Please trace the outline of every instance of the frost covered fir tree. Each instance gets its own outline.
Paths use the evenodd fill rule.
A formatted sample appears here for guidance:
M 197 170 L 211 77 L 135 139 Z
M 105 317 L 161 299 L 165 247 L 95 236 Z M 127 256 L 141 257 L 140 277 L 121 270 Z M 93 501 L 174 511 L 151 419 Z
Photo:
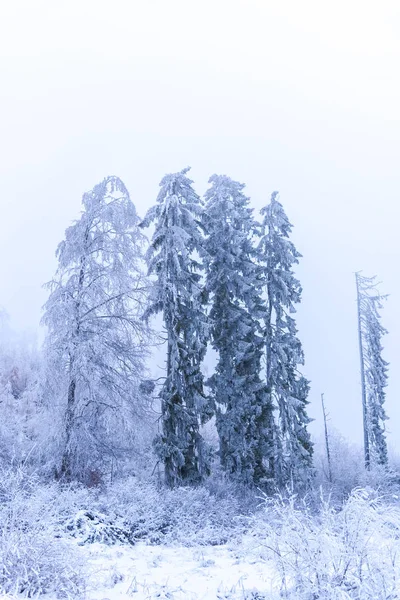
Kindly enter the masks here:
M 203 389 L 203 379 L 201 364 L 206 351 L 207 337 L 207 323 L 203 305 L 203 296 L 201 280 L 202 267 L 199 261 L 203 242 L 200 222 L 202 210 L 201 200 L 192 188 L 192 182 L 186 175 L 188 168 L 178 173 L 166 175 L 161 181 L 157 204 L 149 210 L 142 224 L 147 227 L 154 222 L 155 230 L 147 256 L 150 274 L 155 275 L 156 279 L 147 316 L 161 312 L 166 333 L 167 342 L 166 377 L 160 394 L 161 402 L 161 433 L 155 440 L 155 449 L 164 466 L 166 483 L 170 488 L 183 483 L 199 483 L 208 472 L 208 461 L 204 443 L 200 433 L 200 424 L 210 417 L 207 401 Z
M 144 375 L 149 331 L 142 318 L 147 299 L 148 283 L 142 270 L 144 237 L 138 227 L 139 220 L 134 206 L 122 181 L 116 177 L 108 177 L 82 197 L 83 210 L 80 218 L 66 230 L 65 239 L 57 248 L 58 266 L 55 278 L 48 285 L 51 292 L 45 307 L 43 322 L 47 327 L 46 351 L 48 370 L 47 383 L 53 396 L 62 403 L 62 447 L 59 474 L 63 479 L 82 478 L 85 472 L 99 469 L 107 456 L 116 456 L 120 447 L 125 446 L 141 402 L 140 383 Z
M 356 273 L 358 305 L 359 330 L 363 404 L 364 436 L 364 450 L 366 467 L 370 469 L 371 463 L 386 466 L 388 462 L 387 448 L 385 432 L 385 422 L 388 418 L 384 410 L 385 393 L 388 377 L 388 364 L 382 357 L 383 346 L 381 341 L 383 335 L 387 333 L 386 329 L 381 325 L 379 311 L 383 306 L 382 302 L 387 296 L 380 295 L 376 287 L 376 277 L 368 278 Z
M 295 306 L 301 299 L 301 287 L 293 272 L 293 265 L 297 264 L 300 255 L 289 238 L 292 227 L 278 198 L 278 193 L 274 192 L 268 205 L 261 210 L 263 217 L 260 240 L 258 246 L 258 258 L 262 269 L 265 294 L 265 305 L 263 317 L 264 327 L 266 369 L 266 382 L 269 396 L 276 410 L 274 442 L 274 477 L 277 484 L 281 486 L 287 483 L 302 484 L 307 482 L 311 473 L 313 448 L 307 428 L 309 421 L 306 410 L 309 387 L 307 380 L 298 372 L 298 366 L 304 363 L 302 347 L 297 335 L 296 323 L 291 314 L 295 313 Z
M 206 290 L 210 300 L 211 342 L 218 355 L 218 360 L 215 371 L 208 383 L 217 409 L 216 422 L 220 443 L 219 451 L 221 464 L 227 473 L 236 479 L 247 484 L 259 484 L 268 479 L 271 473 L 273 416 L 270 398 L 260 376 L 262 368 L 263 339 L 260 321 L 262 314 L 262 302 L 258 268 L 255 262 L 255 252 L 252 241 L 255 225 L 248 199 L 243 192 L 244 185 L 224 176 L 213 175 L 210 179 L 211 186 L 205 194 L 206 202 L 203 219 L 206 236 L 205 246 L 206 276 Z

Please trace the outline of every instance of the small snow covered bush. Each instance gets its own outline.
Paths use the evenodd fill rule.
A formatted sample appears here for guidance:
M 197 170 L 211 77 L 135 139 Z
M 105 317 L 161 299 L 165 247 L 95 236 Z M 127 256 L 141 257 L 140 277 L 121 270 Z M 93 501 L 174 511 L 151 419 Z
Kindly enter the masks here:
M 72 544 L 57 536 L 57 496 L 52 486 L 40 486 L 32 475 L 28 475 L 22 468 L 16 469 L 9 468 L 0 472 L 0 591 L 9 594 L 20 594 L 24 597 L 36 597 L 49 592 L 55 592 L 59 598 L 81 598 L 84 587 L 81 574 L 83 567 L 82 562 Z
M 125 524 L 129 527 L 135 539 L 145 539 L 153 543 L 176 543 L 188 546 L 199 545 L 219 545 L 236 535 L 245 522 L 241 512 L 238 499 L 233 496 L 219 497 L 213 494 L 204 487 L 194 488 L 183 487 L 171 490 L 158 486 L 151 482 L 141 482 L 132 477 L 131 479 L 114 484 L 103 499 L 105 511 L 108 505 L 119 515 L 124 515 Z
M 79 545 L 89 544 L 98 542 L 110 545 L 121 543 L 134 544 L 134 537 L 129 528 L 124 527 L 123 523 L 115 517 L 111 517 L 103 513 L 91 510 L 81 509 L 69 519 L 66 525 L 66 529 L 72 537 L 79 538 Z
M 387 600 L 396 598 L 399 589 L 400 507 L 377 496 L 376 492 L 356 488 L 340 510 L 334 509 L 329 501 L 322 500 L 319 513 L 315 514 L 306 504 L 296 503 L 295 498 L 273 500 L 265 498 L 265 520 L 263 525 L 258 521 L 257 537 L 262 556 L 265 560 L 272 560 L 280 577 L 277 583 L 282 597 L 303 600 Z

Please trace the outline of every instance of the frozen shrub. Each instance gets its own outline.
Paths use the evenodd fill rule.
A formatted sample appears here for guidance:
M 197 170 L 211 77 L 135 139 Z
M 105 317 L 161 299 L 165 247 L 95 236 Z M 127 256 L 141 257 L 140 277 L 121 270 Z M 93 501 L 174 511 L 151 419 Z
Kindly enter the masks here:
M 80 598 L 83 592 L 83 580 L 80 573 L 80 566 L 71 546 L 59 540 L 52 539 L 47 532 L 15 528 L 11 531 L 3 532 L 0 541 L 0 589 L 6 593 L 21 594 L 25 597 L 36 597 L 49 592 L 56 592 L 58 598 Z
M 302 600 L 350 600 L 384 600 L 397 597 L 399 565 L 397 556 L 399 548 L 400 511 L 398 507 L 385 502 L 376 493 L 355 488 L 341 510 L 335 510 L 329 502 L 322 499 L 320 512 L 315 516 L 306 504 L 299 506 L 295 498 L 283 499 L 265 499 L 266 516 L 263 526 L 259 521 L 257 537 L 265 559 L 272 560 L 279 575 L 276 585 L 283 597 Z
M 65 528 L 72 536 L 80 539 L 79 545 L 98 542 L 110 545 L 118 543 L 123 543 L 134 544 L 133 534 L 114 518 L 111 518 L 105 514 L 90 510 L 79 510 L 74 517 L 70 518 Z
M 237 498 L 233 496 L 218 497 L 204 487 L 192 488 L 182 487 L 171 490 L 158 486 L 151 482 L 142 482 L 132 479 L 117 483 L 109 489 L 107 494 L 102 500 L 101 509 L 107 510 L 107 506 L 112 506 L 117 515 L 124 515 L 125 525 L 129 526 L 135 539 L 144 539 L 154 543 L 176 543 L 188 546 L 209 544 L 216 545 L 224 543 L 238 533 L 245 523 Z
M 0 590 L 4 593 L 22 594 L 23 597 L 36 597 L 49 592 L 55 592 L 59 598 L 80 598 L 84 588 L 82 574 L 83 564 L 72 544 L 62 539 L 57 538 L 57 520 L 58 516 L 55 490 L 51 487 L 39 486 L 35 478 L 24 473 L 23 469 L 10 469 L 1 471 L 0 481 Z

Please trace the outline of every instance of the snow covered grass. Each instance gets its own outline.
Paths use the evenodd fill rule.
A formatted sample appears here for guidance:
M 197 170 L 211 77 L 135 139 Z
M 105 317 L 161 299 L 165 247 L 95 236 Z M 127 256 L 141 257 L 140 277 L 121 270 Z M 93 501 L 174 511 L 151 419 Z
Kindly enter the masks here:
M 141 482 L 134 478 L 118 483 L 108 489 L 100 504 L 103 511 L 112 506 L 115 513 L 123 515 L 124 521 L 136 540 L 145 540 L 153 544 L 178 544 L 184 546 L 220 545 L 225 543 L 242 532 L 247 523 L 244 515 L 249 511 L 245 506 L 243 497 L 233 493 L 233 489 L 226 487 L 230 494 L 217 489 L 210 490 L 204 487 L 192 488 L 182 488 L 170 490 L 150 482 Z M 252 496 L 254 505 L 254 494 Z
M 275 600 L 282 598 L 302 600 L 393 600 L 400 596 L 400 505 L 393 492 L 381 496 L 373 489 L 355 489 L 340 508 L 322 496 L 318 506 L 292 496 L 271 498 L 264 496 L 257 511 L 246 515 L 245 508 L 253 505 L 255 499 L 239 497 L 229 485 L 217 485 L 211 482 L 209 488 L 167 490 L 152 483 L 132 479 L 115 483 L 107 489 L 88 490 L 78 486 L 43 485 L 19 468 L 0 473 L 0 591 L 10 598 L 33 597 L 96 600 L 150 600 L 156 598 L 174 600 Z
M 28 476 L 24 469 L 10 469 L 0 472 L 0 590 L 9 594 L 19 594 L 26 598 L 38 597 L 45 593 L 55 591 L 63 598 L 79 598 L 83 594 L 85 585 L 84 570 L 84 559 L 69 542 L 57 536 L 57 498 L 54 488 L 39 485 L 34 476 Z
M 400 559 L 398 555 L 400 548 L 400 511 L 397 498 L 382 498 L 373 490 L 355 489 L 339 511 L 334 509 L 328 500 L 321 499 L 320 510 L 315 514 L 305 502 L 296 503 L 295 498 L 273 500 L 265 497 L 265 514 L 263 519 L 258 515 L 254 518 L 252 552 L 257 549 L 255 555 L 269 563 L 273 562 L 276 575 L 276 581 L 281 597 L 306 600 L 322 599 L 331 600 L 387 600 L 397 598 L 400 591 Z

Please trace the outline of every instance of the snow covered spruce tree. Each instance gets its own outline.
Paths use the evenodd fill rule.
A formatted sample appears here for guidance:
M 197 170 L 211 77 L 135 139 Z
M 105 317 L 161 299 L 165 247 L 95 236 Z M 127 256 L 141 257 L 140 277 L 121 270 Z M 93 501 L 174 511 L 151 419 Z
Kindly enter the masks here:
M 381 324 L 379 311 L 383 306 L 382 301 L 388 297 L 380 295 L 376 287 L 376 277 L 368 278 L 356 273 L 360 351 L 362 386 L 362 395 L 364 434 L 364 452 L 366 469 L 370 468 L 371 464 L 387 465 L 388 461 L 385 431 L 385 422 L 388 418 L 384 410 L 385 394 L 388 376 L 388 363 L 383 359 L 382 354 L 383 349 L 381 341 L 383 335 L 387 333 Z
M 192 182 L 186 175 L 188 168 L 178 173 L 167 175 L 162 179 L 156 205 L 149 210 L 142 224 L 147 227 L 154 222 L 155 229 L 148 255 L 149 274 L 155 275 L 156 279 L 147 317 L 161 312 L 166 333 L 167 343 L 166 377 L 160 393 L 161 403 L 161 432 L 156 438 L 154 444 L 157 454 L 164 465 L 166 483 L 170 488 L 183 483 L 196 484 L 208 473 L 209 466 L 204 442 L 200 434 L 200 424 L 209 418 L 210 414 L 203 388 L 203 378 L 201 364 L 206 351 L 207 337 L 207 323 L 203 305 L 203 296 L 201 278 L 202 267 L 200 263 L 203 242 L 200 221 L 202 210 L 201 200 L 192 188 Z
M 83 209 L 80 219 L 66 230 L 65 239 L 58 247 L 57 252 L 59 263 L 55 279 L 47 284 L 51 291 L 42 321 L 47 327 L 46 351 L 48 364 L 48 384 L 54 396 L 60 388 L 62 406 L 62 448 L 58 474 L 64 479 L 81 478 L 88 472 L 99 469 L 107 454 L 115 456 L 130 438 L 134 417 L 139 413 L 141 380 L 144 375 L 149 331 L 142 319 L 147 297 L 147 281 L 142 269 L 142 248 L 145 238 L 138 228 L 138 217 L 125 185 L 118 177 L 108 177 L 82 197 Z
M 206 203 L 203 220 L 206 234 L 205 257 L 207 267 L 206 290 L 210 300 L 211 342 L 219 357 L 216 369 L 208 383 L 217 409 L 216 423 L 220 441 L 219 455 L 222 467 L 232 478 L 247 484 L 260 484 L 270 478 L 273 454 L 273 418 L 271 401 L 261 377 L 263 346 L 264 342 L 261 325 L 262 309 L 261 286 L 253 240 L 253 234 L 256 227 L 248 199 L 243 192 L 244 185 L 224 176 L 213 175 L 210 179 L 211 186 L 205 194 Z
M 265 306 L 263 315 L 266 365 L 266 380 L 268 395 L 276 410 L 274 441 L 274 478 L 279 487 L 288 483 L 299 484 L 306 483 L 311 473 L 313 448 L 307 428 L 309 421 L 306 411 L 309 382 L 296 370 L 304 361 L 302 347 L 297 335 L 296 323 L 291 314 L 295 313 L 295 306 L 301 299 L 301 287 L 293 272 L 293 267 L 301 256 L 289 238 L 292 227 L 278 198 L 278 193 L 274 192 L 268 205 L 261 210 L 263 217 L 261 236 L 258 246 L 258 259 L 262 269 L 265 294 Z

